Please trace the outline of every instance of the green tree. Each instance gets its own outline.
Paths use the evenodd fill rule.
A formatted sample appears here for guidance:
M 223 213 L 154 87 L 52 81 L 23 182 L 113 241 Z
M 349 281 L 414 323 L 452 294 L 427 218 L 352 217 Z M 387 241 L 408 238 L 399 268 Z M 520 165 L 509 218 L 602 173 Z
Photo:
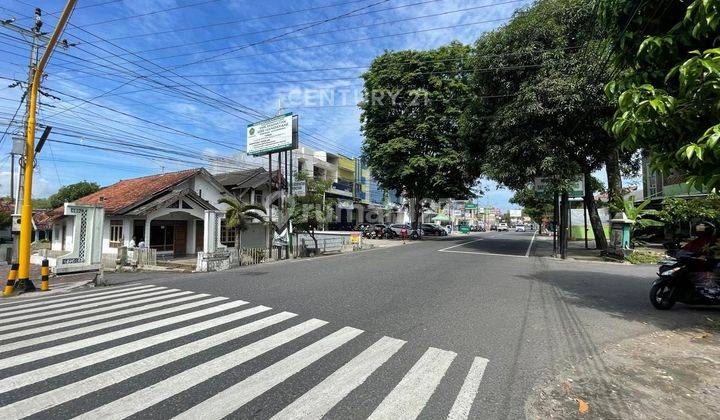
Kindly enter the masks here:
M 218 200 L 218 203 L 228 205 L 228 209 L 225 214 L 227 227 L 235 230 L 235 236 L 234 243 L 235 247 L 239 252 L 242 248 L 242 243 L 241 239 L 242 232 L 246 231 L 249 227 L 248 219 L 254 219 L 264 223 L 264 217 L 265 209 L 258 205 L 242 203 L 234 197 L 223 197 Z
M 553 207 L 552 196 L 543 194 L 544 195 L 538 194 L 533 188 L 525 188 L 514 193 L 513 197 L 511 197 L 510 202 L 523 207 L 523 213 L 537 223 L 542 227 L 543 218 L 547 217 L 552 219 L 554 209 Z
M 623 73 L 607 85 L 606 92 L 619 105 L 609 130 L 629 149 L 641 148 L 649 152 L 654 169 L 667 173 L 674 171 L 684 176 L 689 183 L 699 189 L 720 187 L 720 62 L 720 49 L 717 44 L 720 21 L 720 0 L 663 0 L 639 3 L 631 0 L 604 0 L 601 11 L 606 25 L 615 28 L 618 35 L 615 41 L 620 47 L 616 56 L 616 65 Z
M 375 58 L 369 69 L 363 76 L 366 97 L 361 104 L 361 129 L 364 135 L 363 154 L 374 177 L 383 188 L 399 191 L 412 201 L 413 224 L 418 225 L 422 208 L 421 204 L 425 199 L 456 198 L 469 198 L 474 196 L 471 188 L 477 179 L 479 164 L 482 154 L 466 153 L 466 147 L 461 141 L 458 122 L 469 98 L 463 62 L 470 48 L 457 42 L 434 50 L 387 52 Z
M 50 209 L 54 208 L 50 205 L 50 201 L 49 198 L 34 198 L 33 197 L 32 202 L 33 209 Z
M 327 190 L 331 188 L 332 182 L 314 178 L 304 173 L 298 173 L 296 180 L 306 183 L 306 192 L 304 196 L 292 196 L 289 205 L 288 210 L 289 218 L 293 225 L 294 230 L 307 233 L 313 240 L 315 249 L 318 249 L 317 239 L 315 235 L 316 230 L 320 229 L 331 214 L 331 210 L 336 202 L 334 199 L 327 199 L 326 194 Z
M 50 208 L 56 208 L 63 205 L 66 202 L 72 202 L 78 199 L 98 191 L 100 187 L 97 183 L 93 182 L 82 181 L 70 185 L 62 186 L 56 193 L 51 195 L 48 199 Z
M 478 39 L 471 55 L 473 100 L 462 119 L 462 134 L 470 141 L 478 144 L 475 149 L 486 149 L 484 170 L 485 175 L 516 191 L 524 190 L 538 175 L 556 180 L 554 188 L 561 189 L 569 181 L 584 174 L 586 182 L 584 200 L 588 209 L 597 247 L 606 250 L 607 242 L 594 197 L 595 187 L 591 174 L 604 166 L 613 173 L 609 177 L 615 188 L 619 184 L 617 142 L 605 131 L 604 124 L 614 111 L 603 89 L 609 78 L 609 71 L 601 66 L 604 50 L 597 39 L 603 29 L 596 25 L 592 0 L 543 0 L 517 13 L 507 25 Z
M 10 225 L 12 222 L 12 216 L 14 209 L 14 204 L 12 200 L 8 197 L 0 198 L 0 226 L 4 227 Z

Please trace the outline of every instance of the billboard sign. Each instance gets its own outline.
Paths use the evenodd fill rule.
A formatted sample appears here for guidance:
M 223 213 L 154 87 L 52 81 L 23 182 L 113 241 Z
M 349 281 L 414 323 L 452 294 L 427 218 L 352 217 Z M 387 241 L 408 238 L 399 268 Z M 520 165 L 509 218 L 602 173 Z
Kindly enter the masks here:
M 247 125 L 247 134 L 246 151 L 248 155 L 259 156 L 282 151 L 291 150 L 297 148 L 298 142 L 298 126 L 297 117 L 296 118 L 291 112 Z
M 520 209 L 510 209 L 509 212 L 510 217 L 513 218 L 520 218 L 522 215 L 522 210 Z

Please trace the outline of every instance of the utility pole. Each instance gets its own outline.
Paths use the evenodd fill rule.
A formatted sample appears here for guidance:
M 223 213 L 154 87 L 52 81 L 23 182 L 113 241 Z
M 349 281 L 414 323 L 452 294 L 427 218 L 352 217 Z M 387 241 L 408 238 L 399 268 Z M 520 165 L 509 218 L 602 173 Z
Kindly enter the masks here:
M 37 66 L 40 48 L 49 44 L 52 39 L 40 30 L 43 24 L 42 17 L 42 12 L 40 8 L 36 8 L 34 14 L 34 23 L 32 28 L 28 29 L 19 26 L 14 23 L 14 18 L 4 20 L 0 20 L 0 26 L 10 30 L 19 34 L 30 43 L 30 52 L 28 70 L 27 88 L 23 94 L 23 98 L 27 97 L 24 129 L 27 133 L 27 123 L 30 112 L 30 87 L 33 83 L 34 71 Z M 16 147 L 14 140 L 13 143 L 13 148 L 10 154 L 11 158 L 11 171 L 10 194 L 11 200 L 14 205 L 14 214 L 19 214 L 23 205 L 24 195 L 24 176 L 26 161 L 24 157 L 25 151 L 25 139 L 23 139 L 21 147 Z M 18 255 L 18 235 L 13 231 L 13 261 L 17 261 Z M 20 157 L 18 160 L 19 174 L 17 188 L 15 184 L 15 159 L 16 155 Z M 64 49 L 69 45 L 65 40 L 60 44 Z
M 27 29 L 14 24 L 14 19 L 4 20 L 0 21 L 0 25 L 19 34 L 24 38 L 29 40 L 31 46 L 29 59 L 27 84 L 28 88 L 23 96 L 29 95 L 29 89 L 33 81 L 33 75 L 38 59 L 39 50 L 40 46 L 49 44 L 50 38 L 46 34 L 41 32 L 42 24 L 42 12 L 40 8 L 36 8 L 34 25 L 31 29 Z M 23 193 L 23 185 L 24 167 L 22 153 L 25 152 L 20 152 L 21 157 L 18 163 L 20 168 L 18 187 L 17 200 L 14 200 L 14 213 L 19 214 L 22 205 Z M 24 128 L 27 132 L 27 120 L 30 110 L 30 98 L 26 103 L 26 123 Z M 15 153 L 11 153 L 12 167 L 11 173 L 14 175 Z M 14 192 L 11 192 L 11 197 L 15 197 Z M 11 186 L 14 188 L 14 181 Z
M 36 111 L 38 99 L 38 92 L 44 70 L 75 5 L 77 0 L 68 0 L 66 5 L 50 38 L 47 42 L 42 56 L 35 66 L 31 69 L 32 79 L 29 86 L 28 107 L 25 153 L 24 159 L 25 165 L 21 212 L 20 217 L 19 261 L 18 278 L 20 283 L 30 284 L 30 250 L 32 231 L 32 204 L 31 200 L 35 150 L 35 137 Z M 36 28 L 40 17 L 39 8 L 36 12 Z

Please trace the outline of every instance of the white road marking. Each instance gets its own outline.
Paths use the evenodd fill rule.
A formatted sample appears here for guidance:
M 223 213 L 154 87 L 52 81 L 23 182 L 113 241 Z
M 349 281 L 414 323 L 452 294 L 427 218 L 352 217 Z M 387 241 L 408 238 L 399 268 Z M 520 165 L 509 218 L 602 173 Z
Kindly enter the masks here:
M 272 309 L 261 305 L 239 311 L 231 311 L 247 302 L 222 302 L 225 298 L 149 286 L 145 286 L 151 294 L 129 303 L 112 295 L 106 306 L 85 311 L 76 308 L 87 305 L 85 301 L 76 300 L 74 307 L 60 310 L 63 314 L 53 317 L 38 314 L 44 325 L 23 331 L 16 330 L 1 337 L 7 344 L 0 347 L 0 352 L 38 344 L 50 344 L 51 347 L 4 358 L 5 366 L 24 365 L 28 370 L 0 380 L 0 393 L 18 390 L 60 376 L 62 385 L 39 394 L 31 392 L 20 393 L 0 408 L 0 418 L 15 419 L 44 413 L 53 417 L 53 408 L 66 403 L 79 403 L 78 399 L 103 391 L 107 394 L 110 386 L 221 345 L 229 347 L 229 352 L 156 383 L 148 382 L 142 390 L 129 389 L 130 394 L 113 395 L 108 404 L 99 407 L 90 405 L 79 418 L 122 418 L 141 412 L 193 387 L 210 381 L 238 365 L 247 362 L 327 324 L 321 320 L 313 319 L 235 349 L 227 345 L 241 337 L 295 317 L 293 313 L 283 312 L 169 348 L 153 350 L 155 346 L 231 323 Z M 361 334 L 362 330 L 344 327 L 248 377 L 180 414 L 178 418 L 202 418 L 206 420 L 225 417 L 294 376 L 308 373 L 306 368 Z M 360 387 L 404 346 L 405 341 L 383 336 L 322 380 L 275 415 L 274 419 L 320 419 Z M 371 414 L 374 419 L 416 418 L 432 398 L 456 357 L 455 353 L 429 347 Z M 448 416 L 448 420 L 467 419 L 478 392 L 488 361 L 478 356 L 473 361 Z M 106 333 L 73 342 L 51 346 L 53 341 L 157 316 L 171 310 L 185 313 L 145 324 Z M 105 371 L 78 373 L 71 377 L 63 375 L 145 349 L 151 350 L 151 355 L 141 359 L 134 357 L 127 363 Z M 125 341 L 105 349 L 78 351 L 92 346 L 121 339 Z M 46 336 L 7 343 L 16 338 L 48 332 Z M 43 366 L 50 357 L 64 354 L 64 360 Z M 172 308 L 160 309 L 191 299 L 199 300 Z M 198 323 L 185 322 L 201 317 L 208 318 Z M 104 317 L 120 318 L 115 322 L 105 321 Z M 40 361 L 40 368 L 28 363 Z M 480 239 L 449 247 L 454 248 Z M 103 323 L 89 326 L 95 320 Z M 49 306 L 55 302 L 43 300 Z M 68 327 L 71 331 L 57 331 Z M 94 292 L 86 297 L 97 297 Z M 223 312 L 222 316 L 209 316 Z M 178 328 L 177 323 L 186 324 Z
M 248 303 L 241 301 L 234 301 L 225 304 L 198 311 L 172 317 L 132 327 L 111 332 L 88 338 L 46 348 L 9 357 L 3 359 L 6 363 L 4 369 L 21 364 L 35 361 L 44 358 L 81 349 L 147 331 L 219 312 L 235 308 Z M 163 311 L 159 311 L 154 314 L 159 315 L 163 312 L 167 313 L 180 311 L 190 309 L 199 306 L 226 300 L 228 298 L 216 297 L 183 305 Z
M 500 257 L 504 257 L 521 258 L 525 259 L 529 258 L 523 255 L 505 254 L 495 253 L 476 251 L 441 251 L 439 252 L 456 253 L 461 254 L 484 255 Z
M 131 394 L 75 418 L 78 419 L 122 419 L 152 406 L 168 398 L 214 377 L 222 373 L 306 334 L 326 324 L 326 321 L 313 319 L 300 324 L 199 365 Z M 204 412 L 200 415 L 193 418 L 206 418 L 214 416 L 214 412 Z M 228 409 L 233 402 L 221 398 L 223 409 Z M 338 340 L 331 345 L 339 347 Z M 296 366 L 288 366 L 288 370 L 292 370 Z M 225 393 L 221 392 L 216 397 Z
M 37 383 L 63 374 L 102 362 L 179 338 L 239 320 L 272 309 L 264 305 L 251 308 L 173 330 L 149 337 L 140 339 L 114 347 L 88 354 L 74 357 L 52 365 L 46 366 L 3 379 L 0 383 L 0 393 Z M 255 325 L 262 325 L 271 321 L 281 321 L 295 315 L 285 312 L 280 314 L 257 321 Z M 190 347 L 182 347 L 186 349 Z
M 420 414 L 456 356 L 456 353 L 430 347 L 398 384 L 369 417 L 370 420 L 399 419 L 415 419 Z
M 176 297 L 190 295 L 199 296 L 189 291 L 182 292 L 176 291 L 178 289 L 169 289 L 166 294 L 145 299 L 103 307 L 78 313 L 72 313 L 49 318 L 42 316 L 35 320 L 49 325 L 31 328 L 20 329 L 16 331 L 7 333 L 0 333 L 0 340 L 5 340 L 24 336 L 65 327 L 128 314 L 134 312 L 146 310 L 155 307 L 162 306 L 162 301 L 156 305 L 146 305 L 119 311 L 115 310 L 132 306 L 171 299 Z M 57 322 L 70 318 L 75 318 L 81 317 L 82 318 L 64 322 Z M 97 312 L 102 314 L 91 317 L 86 315 L 96 314 Z M 152 294 L 165 293 L 167 292 L 158 292 Z
M 294 317 L 295 314 L 284 312 L 193 342 L 134 362 L 87 378 L 27 399 L 16 402 L 0 408 L 0 418 L 9 419 L 22 418 L 104 388 L 191 355 L 200 352 Z M 233 366 L 234 361 L 228 364 L 228 369 Z M 89 412 L 84 417 L 90 416 Z M 118 400 L 110 404 L 116 404 Z M 105 418 L 101 416 L 95 418 Z
M 536 231 L 534 232 L 527 250 L 524 257 L 529 258 L 531 249 L 534 242 L 535 238 L 537 232 Z
M 127 317 L 117 320 L 112 320 L 69 330 L 45 335 L 37 337 L 14 341 L 7 344 L 0 345 L 0 352 L 4 352 L 43 343 L 75 336 L 112 327 L 120 326 L 142 320 L 178 311 L 173 307 L 156 312 L 150 310 L 170 304 L 174 304 L 209 296 L 206 294 L 202 294 L 181 298 L 168 300 L 141 308 L 144 312 L 133 316 Z M 83 324 L 92 319 L 80 319 L 46 327 L 47 329 L 60 328 L 66 324 Z M 105 319 L 116 314 L 104 314 L 99 316 L 90 318 Z M 137 307 L 132 310 L 119 312 L 138 312 Z
M 58 294 L 24 294 L 8 299 L 3 302 L 0 302 L 0 309 L 3 309 L 11 307 L 18 307 L 26 304 L 53 300 L 66 299 L 85 296 L 94 295 L 101 292 L 97 289 L 84 289 L 82 290 Z M 114 292 L 120 292 L 138 286 L 151 287 L 149 286 L 136 283 L 119 286 L 113 286 L 111 290 Z
M 294 419 L 320 419 L 352 391 L 365 382 L 369 376 L 392 356 L 404 345 L 405 341 L 387 337 L 383 337 L 313 388 L 285 408 L 272 418 L 277 420 Z
M 448 420 L 461 420 L 468 419 L 472 405 L 477 395 L 488 361 L 488 360 L 480 357 L 476 357 L 473 362 L 471 367 L 461 388 L 448 416 Z
M 81 300 L 83 304 L 86 303 L 99 301 L 107 299 L 140 294 L 158 290 L 163 290 L 167 288 L 152 286 L 143 286 L 135 287 L 130 290 L 126 289 L 119 291 L 105 292 L 91 295 L 93 297 L 84 297 L 74 298 L 68 301 L 64 299 L 60 299 L 61 303 L 55 303 L 47 304 L 47 302 L 38 302 L 30 304 L 12 307 L 11 309 L 0 311 L 0 316 L 4 318 L 21 315 L 25 316 L 29 314 L 34 314 L 38 312 L 42 312 L 58 308 L 63 308 L 77 304 L 76 300 Z M 112 299 L 94 305 L 104 304 L 113 300 Z M 81 309 L 87 306 L 79 306 L 75 308 Z
M 483 238 L 479 238 L 477 239 L 476 239 L 468 241 L 452 246 L 438 250 L 438 252 L 446 252 L 451 249 L 462 246 L 468 244 L 476 242 L 483 240 Z
M 263 394 L 329 353 L 361 334 L 364 331 L 351 327 L 345 327 L 337 331 L 283 359 L 219 393 L 177 416 L 176 419 L 186 419 L 191 420 L 202 418 L 206 420 L 211 419 L 220 419 L 229 415 L 253 399 Z

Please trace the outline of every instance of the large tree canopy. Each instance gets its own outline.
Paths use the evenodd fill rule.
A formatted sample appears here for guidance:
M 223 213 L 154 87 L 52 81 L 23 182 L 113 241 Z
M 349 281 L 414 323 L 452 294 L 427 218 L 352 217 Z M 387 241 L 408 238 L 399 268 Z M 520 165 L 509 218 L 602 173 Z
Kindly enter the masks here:
M 600 9 L 604 22 L 616 35 L 615 41 L 619 46 L 616 57 L 616 64 L 622 71 L 619 77 L 607 85 L 607 95 L 617 101 L 618 108 L 611 126 L 612 132 L 629 149 L 642 148 L 649 152 L 655 168 L 665 172 L 676 171 L 697 187 L 715 188 L 720 187 L 720 62 L 717 31 L 720 24 L 720 0 L 661 0 L 650 2 L 627 0 L 604 0 Z
M 605 248 L 605 237 L 594 200 L 591 173 L 606 164 L 608 160 L 617 160 L 615 140 L 602 127 L 612 114 L 611 102 L 604 95 L 603 88 L 609 77 L 602 60 L 605 55 L 599 39 L 603 29 L 597 26 L 592 2 L 573 0 L 544 0 L 520 12 L 505 26 L 478 39 L 471 57 L 474 72 L 472 80 L 474 99 L 463 118 L 463 136 L 479 144 L 475 149 L 486 148 L 484 171 L 487 176 L 515 190 L 522 190 L 538 175 L 558 180 L 558 184 L 584 174 L 587 182 L 585 197 L 598 247 Z
M 365 99 L 360 106 L 362 110 L 361 122 L 364 135 L 363 155 L 368 163 L 374 178 L 385 188 L 404 192 L 406 196 L 416 200 L 415 217 L 421 211 L 419 203 L 424 199 L 437 199 L 447 197 L 463 198 L 472 196 L 471 188 L 476 180 L 481 155 L 468 156 L 465 152 L 458 131 L 458 122 L 469 98 L 463 64 L 470 48 L 458 43 L 453 43 L 438 50 L 387 52 L 376 58 L 364 76 Z
M 98 191 L 100 188 L 97 183 L 85 181 L 82 181 L 77 183 L 63 186 L 54 194 L 48 198 L 50 207 L 55 208 L 61 206 L 66 202 L 72 202 L 80 198 Z

